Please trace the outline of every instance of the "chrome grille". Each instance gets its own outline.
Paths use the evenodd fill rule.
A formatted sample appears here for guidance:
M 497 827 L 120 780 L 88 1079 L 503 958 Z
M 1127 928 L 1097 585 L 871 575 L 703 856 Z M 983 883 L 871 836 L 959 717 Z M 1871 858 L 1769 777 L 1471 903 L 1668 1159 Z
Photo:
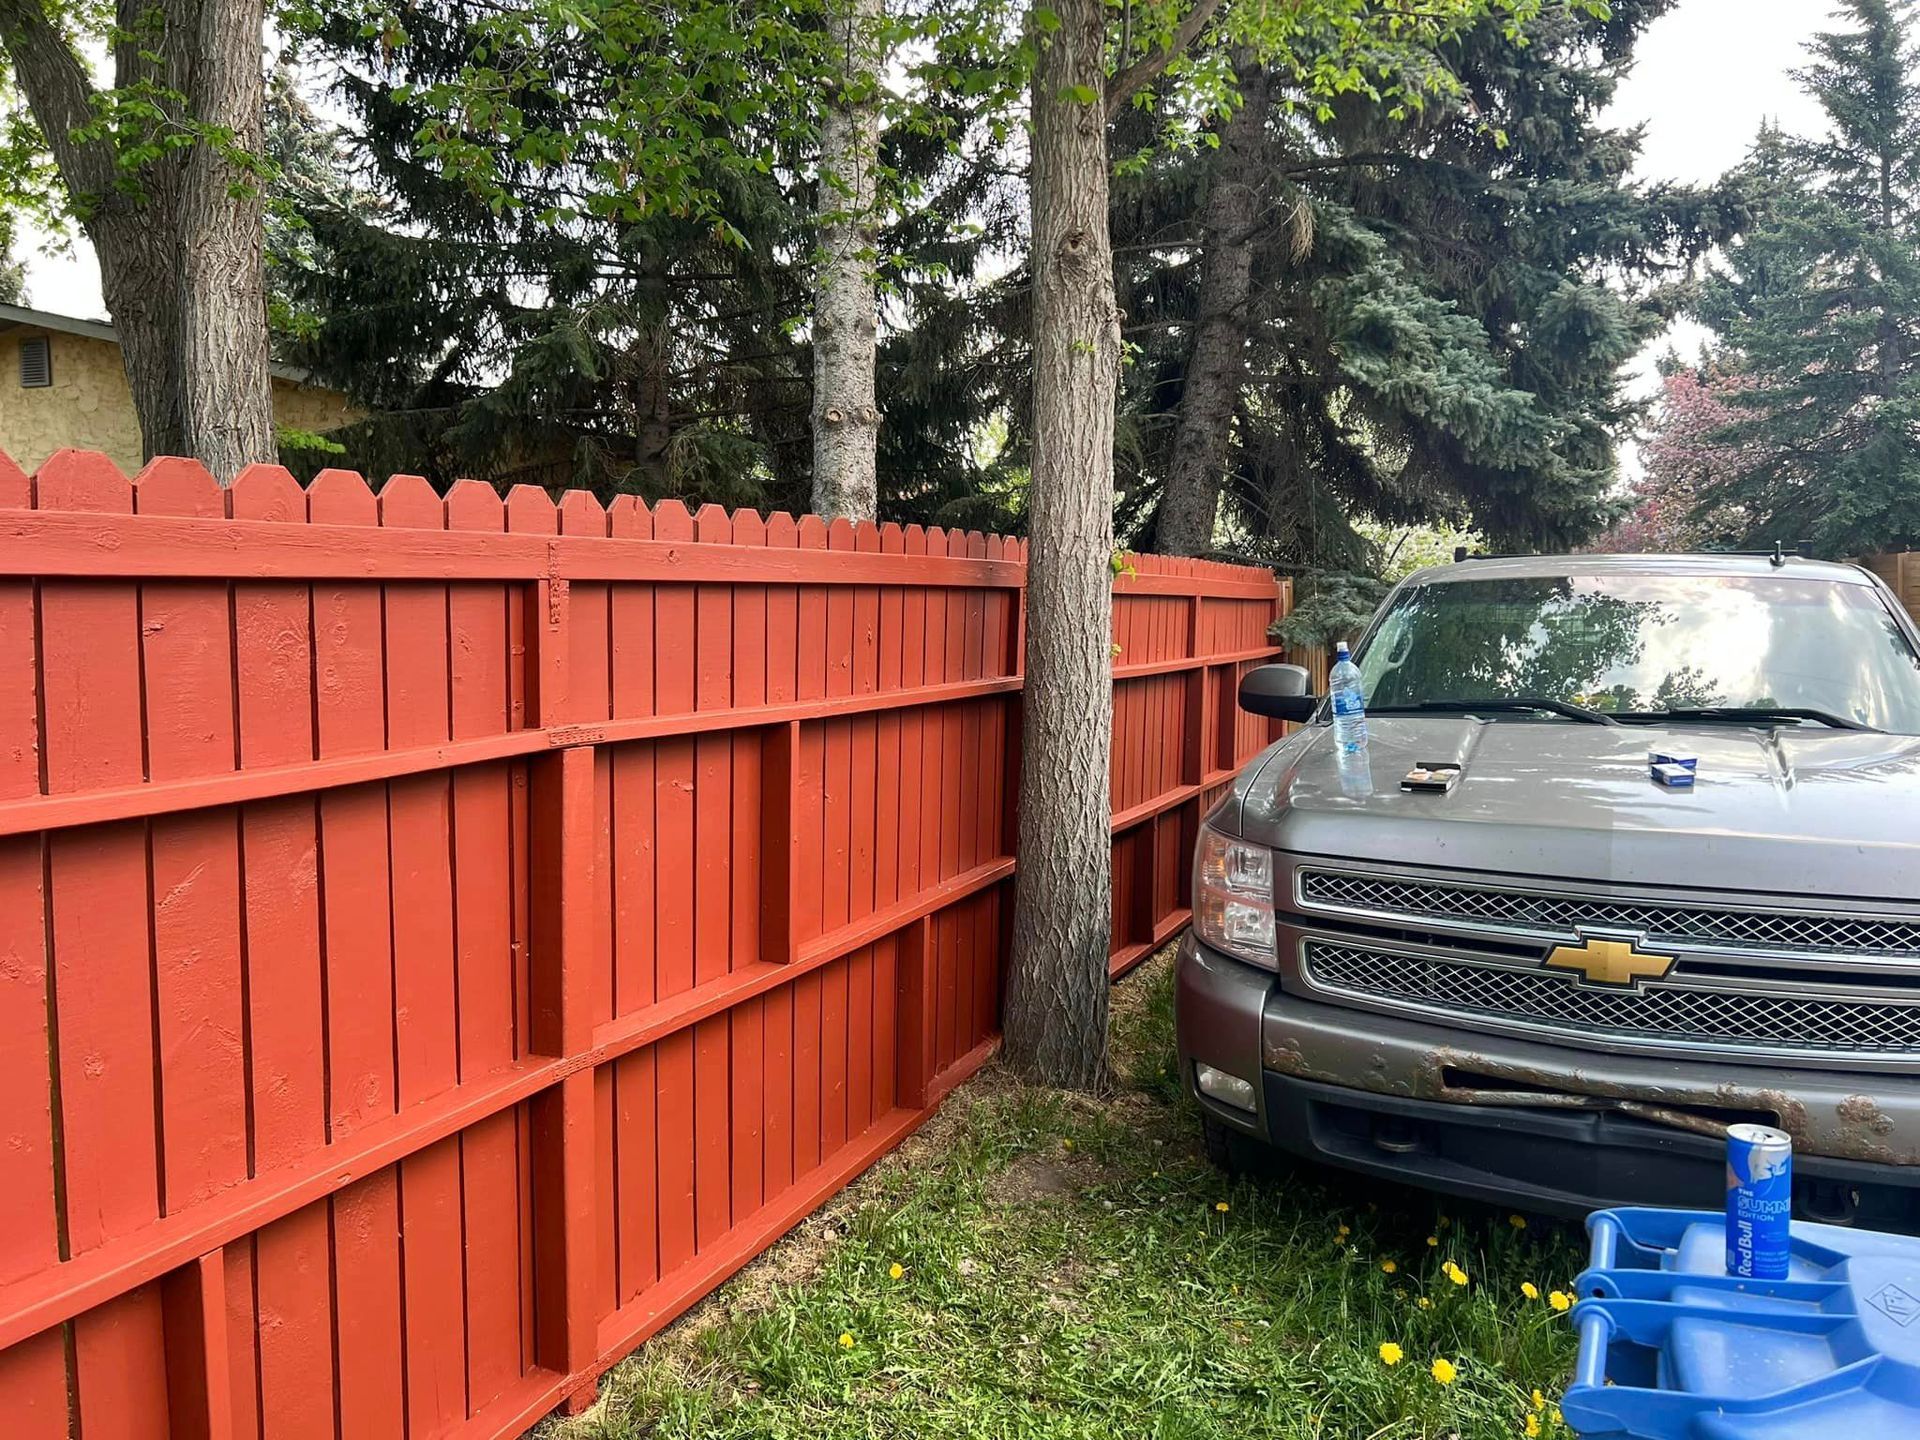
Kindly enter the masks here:
M 1677 1039 L 1726 1046 L 1888 1058 L 1920 1053 L 1920 1005 L 1652 984 L 1636 989 L 1600 989 L 1561 975 L 1475 964 L 1310 939 L 1302 957 L 1309 982 L 1374 1003 L 1383 1001 L 1464 1019 L 1480 1016 L 1613 1036 L 1640 1037 L 1670 1045 Z
M 1641 931 L 1652 941 L 1788 952 L 1920 955 L 1920 921 L 1656 903 L 1450 885 L 1343 872 L 1301 870 L 1301 900 L 1319 908 L 1496 927 L 1571 937 L 1578 928 Z

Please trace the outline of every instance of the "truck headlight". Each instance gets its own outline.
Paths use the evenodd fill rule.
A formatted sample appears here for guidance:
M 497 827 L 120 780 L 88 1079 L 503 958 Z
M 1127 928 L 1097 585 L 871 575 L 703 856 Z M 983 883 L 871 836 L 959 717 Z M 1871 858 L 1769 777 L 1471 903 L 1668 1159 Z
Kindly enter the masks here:
M 1200 941 L 1240 959 L 1268 968 L 1277 968 L 1274 910 L 1274 869 L 1272 851 L 1201 827 L 1196 859 L 1194 927 Z

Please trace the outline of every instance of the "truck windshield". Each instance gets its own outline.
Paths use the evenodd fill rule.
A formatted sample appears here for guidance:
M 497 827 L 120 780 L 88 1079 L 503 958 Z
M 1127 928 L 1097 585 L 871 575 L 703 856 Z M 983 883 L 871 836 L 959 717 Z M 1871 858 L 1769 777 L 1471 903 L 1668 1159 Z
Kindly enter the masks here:
M 1874 589 L 1862 585 L 1772 576 L 1590 574 L 1549 577 L 1496 577 L 1438 582 L 1408 588 L 1390 608 L 1358 656 L 1369 709 L 1413 708 L 1432 702 L 1544 698 L 1620 715 L 1714 708 L 1818 711 L 1895 733 L 1920 734 L 1920 659 Z

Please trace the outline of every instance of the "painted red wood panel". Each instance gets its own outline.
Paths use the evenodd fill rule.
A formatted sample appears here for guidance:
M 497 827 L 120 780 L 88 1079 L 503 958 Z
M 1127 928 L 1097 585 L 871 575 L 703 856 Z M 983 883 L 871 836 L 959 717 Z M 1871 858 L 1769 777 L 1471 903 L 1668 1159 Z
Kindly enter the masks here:
M 51 1077 L 56 1064 L 48 1019 L 45 870 L 40 840 L 30 836 L 0 842 L 0 1108 L 0 1257 L 0 1285 L 54 1265 L 59 1257 Z M 40 791 L 39 676 L 36 603 L 31 581 L 0 582 L 0 800 L 36 795 Z M 0 1355 L 0 1412 L 19 1417 L 27 1437 L 67 1434 L 66 1362 L 62 1337 L 55 1331 Z M 24 510 L 31 506 L 31 485 L 22 471 L 0 455 L 0 509 Z
M 389 787 L 390 854 L 399 1101 L 403 1109 L 457 1084 L 459 1074 L 451 858 L 451 789 L 448 775 L 432 774 L 395 780 Z M 389 744 L 430 744 L 451 738 L 447 586 L 410 581 L 386 585 L 384 598 L 387 719 Z M 381 526 L 391 529 L 438 529 L 445 525 L 444 506 L 420 477 L 395 476 L 380 491 Z
M 332 1200 L 336 1303 L 342 1320 L 338 1331 L 340 1433 L 394 1440 L 405 1435 L 402 1281 L 398 1176 L 389 1168 L 338 1192 Z
M 822 931 L 829 934 L 848 923 L 853 917 L 853 721 L 838 719 L 825 726 L 823 798 L 825 837 L 823 856 Z M 837 1152 L 848 1138 L 849 1065 L 849 960 L 842 958 L 821 971 L 820 1043 L 820 1147 L 823 1160 Z M 830 697 L 854 694 L 855 596 L 847 587 L 834 587 L 828 591 L 826 609 L 826 692 Z M 828 549 L 851 552 L 856 546 L 852 524 L 841 517 L 827 527 Z
M 454 932 L 460 1079 L 485 1077 L 512 1063 L 515 1053 L 515 995 L 521 983 L 520 956 L 513 943 L 512 816 L 513 774 L 506 764 L 465 768 L 452 774 Z M 507 1390 L 522 1374 L 522 1249 L 530 1243 L 522 1228 L 519 1175 L 521 1138 L 515 1113 L 491 1116 L 460 1137 L 460 1170 L 469 1415 L 477 1413 Z M 514 599 L 503 586 L 468 581 L 448 588 L 452 739 L 499 733 L 509 724 L 512 655 L 508 615 Z M 504 509 L 493 487 L 462 480 L 445 497 L 448 528 L 498 533 L 504 529 Z
M 0 1092 L 5 1106 L 0 1149 L 0 1284 L 53 1266 L 58 1257 L 58 1243 L 46 996 L 45 920 L 42 855 L 37 839 L 0 842 Z M 68 1388 L 64 1337 L 56 1329 L 0 1354 L 0 1412 L 23 1437 L 51 1440 L 68 1434 Z
M 695 1253 L 694 1035 L 683 1029 L 663 1039 L 656 1048 L 656 1140 L 658 1163 L 658 1233 L 659 1273 L 664 1277 L 692 1261 Z
M 768 993 L 762 1005 L 761 1151 L 763 1199 L 771 1204 L 788 1191 L 795 1176 L 795 986 L 788 983 Z M 801 861 L 812 847 L 800 844 L 805 832 L 798 832 L 803 774 L 802 727 L 794 724 L 786 735 L 769 734 L 763 752 L 763 785 L 785 784 L 787 829 L 784 878 L 762 870 L 764 888 L 785 882 L 785 893 L 774 898 L 773 911 L 784 919 L 789 944 L 799 932 Z M 772 586 L 766 591 L 766 697 L 770 704 L 791 701 L 798 696 L 800 665 L 800 591 L 793 586 Z M 764 539 L 768 548 L 789 549 L 799 546 L 798 528 L 791 516 L 779 511 L 768 519 Z M 780 747 L 781 763 L 770 767 L 765 758 L 774 746 Z M 761 855 L 762 867 L 780 865 L 770 849 Z M 771 804 L 776 799 L 763 788 L 763 802 Z
M 448 1138 L 405 1160 L 400 1167 L 406 1394 L 409 1435 L 427 1435 L 467 1416 L 465 1330 L 462 1297 L 463 1242 L 461 1220 L 460 1141 Z
M 658 1184 L 656 1126 L 656 1056 L 650 1047 L 614 1061 L 615 1121 L 617 1292 L 620 1304 L 625 1304 L 653 1284 L 659 1277 Z
M 154 1052 L 146 826 L 133 822 L 49 837 L 46 862 L 58 1045 L 61 1148 L 69 1251 L 76 1254 L 99 1247 L 153 1219 L 162 1207 L 157 1058 Z M 144 778 L 138 588 L 131 583 L 43 583 L 40 598 L 41 691 L 45 715 L 43 777 L 49 793 L 140 782 Z M 165 1430 L 152 1416 L 166 1414 L 163 1327 L 158 1288 L 149 1284 L 78 1318 L 73 1335 L 75 1400 L 80 1424 L 90 1433 L 134 1435 Z M 38 509 L 130 514 L 132 487 L 105 458 L 61 451 L 35 476 Z
M 259 1401 L 266 1437 L 324 1440 L 335 1435 L 335 1414 L 332 1285 L 328 1204 L 320 1201 L 260 1230 L 255 1245 L 257 1326 L 259 1334 Z
M 596 1318 L 611 1314 L 620 1305 L 619 1284 L 620 1268 L 618 1214 L 618 1138 L 614 1067 L 606 1065 L 596 1067 L 592 1075 L 594 1120 L 594 1177 L 593 1188 L 596 1255 L 601 1258 L 594 1271 Z
M 397 1102 L 394 1048 L 392 930 L 387 793 L 383 785 L 365 785 L 323 793 L 318 801 L 320 851 L 325 871 L 321 910 L 325 957 L 330 1135 L 345 1135 L 394 1112 Z M 380 588 L 350 581 L 313 586 L 315 749 L 321 757 L 380 751 L 386 745 L 384 634 Z M 310 522 L 368 527 L 378 525 L 378 503 L 364 480 L 348 471 L 324 471 L 308 487 Z
M 240 862 L 237 820 L 230 809 L 156 818 L 151 829 L 154 977 L 161 1070 L 164 1205 L 171 1213 L 247 1178 L 246 1046 L 241 983 Z M 141 633 L 146 711 L 147 775 L 156 781 L 230 773 L 236 761 L 234 670 L 227 587 L 215 581 L 159 582 L 141 587 Z M 139 475 L 135 488 L 136 513 L 224 518 L 227 497 L 205 468 L 185 461 L 157 461 Z
M 329 1137 L 343 1138 L 393 1114 L 397 1106 L 389 820 L 386 786 L 367 785 L 323 793 L 318 799 Z M 329 1203 L 334 1303 L 352 1322 L 336 1325 L 337 1409 L 341 1433 L 395 1438 L 404 1434 L 398 1185 L 396 1172 L 386 1169 L 339 1193 Z M 380 586 L 358 582 L 332 582 L 313 586 L 314 749 L 321 756 L 376 752 L 387 746 L 385 647 Z M 374 529 L 379 523 L 379 502 L 361 477 L 346 471 L 324 471 L 307 487 L 308 522 Z
M 321 877 L 316 805 L 311 798 L 295 797 L 247 807 L 241 814 L 243 904 L 254 1129 L 253 1168 L 257 1174 L 293 1165 L 326 1144 L 328 1131 L 325 983 L 321 936 Z M 264 1228 L 256 1239 L 253 1258 L 261 1415 L 287 1415 L 286 1434 L 329 1436 L 335 1426 L 328 1206 L 312 1204 Z M 311 592 L 302 584 L 279 582 L 234 587 L 234 649 L 241 766 L 293 764 L 315 755 Z M 288 524 L 306 524 L 307 495 L 285 470 L 255 465 L 236 478 L 229 501 L 234 517 Z

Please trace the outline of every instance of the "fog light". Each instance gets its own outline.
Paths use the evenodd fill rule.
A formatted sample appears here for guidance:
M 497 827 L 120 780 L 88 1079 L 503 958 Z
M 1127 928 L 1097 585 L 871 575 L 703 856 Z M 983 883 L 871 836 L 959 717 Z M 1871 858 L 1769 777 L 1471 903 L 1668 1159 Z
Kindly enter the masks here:
M 1256 1103 L 1254 1086 L 1251 1082 L 1201 1062 L 1195 1066 L 1198 1087 L 1202 1093 L 1224 1104 L 1247 1111 L 1254 1111 Z

